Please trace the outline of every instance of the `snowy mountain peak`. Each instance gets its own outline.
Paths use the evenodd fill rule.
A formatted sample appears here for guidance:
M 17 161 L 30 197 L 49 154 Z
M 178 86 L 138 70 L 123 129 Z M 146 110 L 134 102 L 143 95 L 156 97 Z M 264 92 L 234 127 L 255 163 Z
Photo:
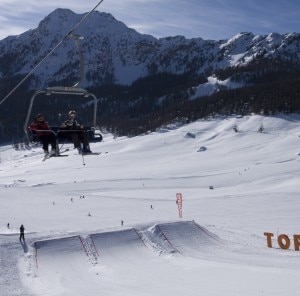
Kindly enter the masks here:
M 81 44 L 85 62 L 85 75 L 84 86 L 99 86 L 107 83 L 130 84 L 140 78 L 164 72 L 176 74 L 192 73 L 199 75 L 215 69 L 222 69 L 232 66 L 244 65 L 262 55 L 266 57 L 280 56 L 284 59 L 292 58 L 299 61 L 300 56 L 297 50 L 300 44 L 299 34 L 291 33 L 283 35 L 272 33 L 266 36 L 255 36 L 249 32 L 242 32 L 228 40 L 213 41 L 200 38 L 187 39 L 183 36 L 168 37 L 157 39 L 152 36 L 141 34 L 117 20 L 110 14 L 102 12 L 94 12 L 76 29 L 74 33 L 85 37 Z M 77 14 L 68 9 L 59 9 L 55 10 L 42 20 L 37 28 L 26 32 L 18 36 L 6 38 L 0 41 L 0 77 L 6 78 L 19 74 L 26 74 L 61 41 L 64 36 L 81 20 L 84 14 Z M 31 84 L 32 89 L 48 86 L 51 81 L 65 81 L 75 76 L 78 69 L 78 56 L 76 46 L 68 38 L 46 61 L 34 74 Z

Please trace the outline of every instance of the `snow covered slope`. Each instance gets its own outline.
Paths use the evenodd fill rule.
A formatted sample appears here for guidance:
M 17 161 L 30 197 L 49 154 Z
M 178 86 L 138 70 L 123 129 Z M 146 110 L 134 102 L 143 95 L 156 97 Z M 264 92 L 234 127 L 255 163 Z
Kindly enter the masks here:
M 68 157 L 47 159 L 44 163 L 41 148 L 17 151 L 7 147 L 0 147 L 0 261 L 0 294 L 5 296 L 62 295 L 66 296 L 97 295 L 231 295 L 286 295 L 299 290 L 300 263 L 299 252 L 294 249 L 293 234 L 299 234 L 300 210 L 299 188 L 300 116 L 289 116 L 270 117 L 252 116 L 200 121 L 184 126 L 169 126 L 154 133 L 132 138 L 114 138 L 110 135 L 104 135 L 104 142 L 91 144 L 91 149 L 102 154 L 82 157 L 69 145 Z M 276 239 L 279 234 L 286 234 L 290 238 L 291 244 L 288 250 L 281 250 Z M 183 193 L 183 218 L 179 219 L 175 193 Z M 26 244 L 20 244 L 18 228 L 23 223 L 25 227 Z M 264 232 L 274 232 L 273 248 L 268 248 Z M 264 128 L 262 133 L 257 131 L 262 124 Z M 237 124 L 239 132 L 232 130 Z

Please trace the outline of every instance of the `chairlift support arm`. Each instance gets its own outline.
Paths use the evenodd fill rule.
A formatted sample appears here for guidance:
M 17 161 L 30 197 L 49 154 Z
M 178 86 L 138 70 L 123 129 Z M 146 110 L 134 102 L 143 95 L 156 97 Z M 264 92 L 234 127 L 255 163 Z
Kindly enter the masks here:
M 76 35 L 70 32 L 69 37 L 73 39 L 77 48 L 79 56 L 80 62 L 80 76 L 79 81 L 75 83 L 72 87 L 79 87 L 81 84 L 83 80 L 84 76 L 84 61 L 83 54 L 81 49 L 80 40 L 85 39 L 82 36 Z

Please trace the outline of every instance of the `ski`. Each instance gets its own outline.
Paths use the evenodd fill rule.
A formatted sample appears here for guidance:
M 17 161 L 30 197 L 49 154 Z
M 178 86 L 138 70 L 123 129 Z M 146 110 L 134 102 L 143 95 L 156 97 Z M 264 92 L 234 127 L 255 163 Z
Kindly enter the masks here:
M 45 161 L 50 158 L 55 157 L 67 157 L 68 155 L 61 154 L 70 150 L 68 148 L 64 150 L 59 152 L 59 154 L 51 154 L 49 153 L 45 154 L 45 155 L 42 161 Z
M 48 159 L 52 156 L 50 153 L 47 153 L 43 156 L 45 157 L 41 160 L 44 161 Z
M 50 158 L 55 157 L 68 157 L 68 155 L 54 155 L 56 154 L 52 155 L 49 154 L 45 155 L 45 156 L 42 161 L 44 161 Z
M 99 155 L 102 153 L 100 152 L 89 152 L 85 153 L 80 153 L 79 155 L 87 156 L 90 155 Z
M 61 150 L 59 151 L 59 155 L 61 155 L 61 154 L 69 151 L 71 149 L 67 148 L 63 150 Z
M 95 155 L 106 154 L 109 152 L 89 152 L 80 154 L 79 155 L 87 156 L 88 155 Z

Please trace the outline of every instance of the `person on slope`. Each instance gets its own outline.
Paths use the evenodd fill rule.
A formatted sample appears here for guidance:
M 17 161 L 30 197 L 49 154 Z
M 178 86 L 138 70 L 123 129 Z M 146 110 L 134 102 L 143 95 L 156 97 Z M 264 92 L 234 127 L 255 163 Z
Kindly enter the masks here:
M 69 119 L 63 122 L 60 127 L 60 130 L 65 130 L 65 131 L 71 139 L 74 144 L 74 147 L 78 150 L 80 154 L 85 154 L 92 153 L 89 146 L 89 142 L 88 135 L 83 125 L 78 122 L 75 118 L 76 118 L 76 112 L 72 110 L 72 111 L 69 112 Z
M 43 146 L 44 153 L 48 155 L 49 151 L 48 148 L 50 144 L 52 149 L 50 153 L 51 155 L 56 154 L 58 150 L 56 137 L 55 133 L 51 130 L 48 124 L 45 120 L 43 115 L 42 114 L 38 114 L 34 120 L 35 121 L 31 123 L 28 128 L 41 142 Z
M 23 225 L 23 223 L 20 227 L 20 242 L 22 239 L 24 243 L 25 242 L 25 238 L 24 233 L 25 229 Z

